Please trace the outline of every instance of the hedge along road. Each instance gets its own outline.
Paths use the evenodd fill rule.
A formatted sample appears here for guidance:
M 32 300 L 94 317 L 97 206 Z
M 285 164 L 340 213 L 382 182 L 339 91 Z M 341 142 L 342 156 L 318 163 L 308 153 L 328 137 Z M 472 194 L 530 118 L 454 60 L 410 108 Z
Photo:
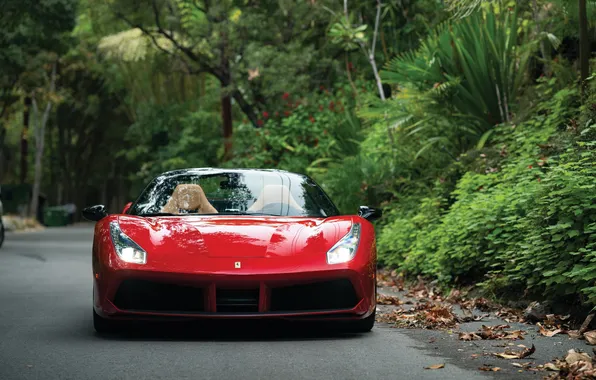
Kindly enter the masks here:
M 417 333 L 378 325 L 368 334 L 348 335 L 323 331 L 308 332 L 300 325 L 284 324 L 228 322 L 211 325 L 166 325 L 161 327 L 140 325 L 134 332 L 107 337 L 97 336 L 92 326 L 91 300 L 92 294 L 90 250 L 92 239 L 92 226 L 86 225 L 26 233 L 9 233 L 0 254 L 0 379 L 198 379 L 273 379 L 394 379 L 398 378 L 435 379 L 473 379 L 501 377 L 506 374 L 481 372 L 478 361 L 463 360 L 455 354 L 454 346 L 447 339 L 440 345 L 428 343 L 428 332 Z M 423 367 L 445 363 L 445 368 L 434 370 Z M 508 371 L 509 377 L 516 371 Z

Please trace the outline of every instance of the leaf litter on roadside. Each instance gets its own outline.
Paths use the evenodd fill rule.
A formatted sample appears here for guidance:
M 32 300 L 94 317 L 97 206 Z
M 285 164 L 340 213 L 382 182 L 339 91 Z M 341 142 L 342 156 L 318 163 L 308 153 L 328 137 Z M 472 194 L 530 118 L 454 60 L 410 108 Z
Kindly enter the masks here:
M 386 313 L 381 313 L 377 319 L 380 322 L 393 323 L 395 327 L 430 329 L 441 329 L 452 328 L 457 325 L 457 318 L 453 312 L 451 306 L 447 306 L 431 302 L 417 303 L 408 309 L 399 308 Z
M 464 341 L 479 340 L 524 340 L 523 336 L 527 333 L 522 330 L 505 330 L 511 327 L 509 325 L 505 325 L 489 326 L 484 325 L 476 332 L 459 332 L 459 339 Z
M 491 312 L 506 323 L 528 323 L 537 325 L 540 336 L 551 337 L 561 334 L 566 334 L 571 338 L 585 339 L 587 344 L 596 345 L 596 331 L 574 330 L 569 329 L 568 322 L 570 315 L 542 314 L 541 321 L 526 319 L 523 310 L 505 307 L 481 297 L 466 299 L 461 290 L 453 289 L 445 298 L 434 288 L 427 286 L 420 276 L 415 286 L 407 289 L 406 297 L 414 299 L 401 301 L 398 297 L 382 296 L 378 298 L 379 304 L 397 306 L 397 308 L 387 313 L 381 313 L 377 317 L 377 321 L 393 323 L 395 327 L 434 329 L 443 329 L 455 327 L 458 322 L 478 321 L 484 317 L 476 316 L 471 312 L 475 309 L 485 312 Z M 532 362 L 522 363 L 516 362 L 510 363 L 521 371 L 548 371 L 555 372 L 546 379 L 596 379 L 596 370 L 592 359 L 588 354 L 570 350 L 564 360 L 556 359 L 543 365 L 536 365 Z M 523 340 L 527 331 L 517 330 L 507 330 L 510 325 L 484 326 L 476 332 L 459 332 L 459 339 L 464 341 L 481 340 Z M 378 285 L 405 290 L 404 282 L 402 274 L 396 279 L 397 273 L 384 271 L 378 275 Z M 530 356 L 537 350 L 533 344 L 531 348 L 520 345 L 521 351 L 508 348 L 503 352 L 491 354 L 504 359 L 522 359 Z M 464 317 L 457 317 L 452 310 L 453 304 L 458 304 L 462 309 Z M 497 371 L 492 367 L 484 365 L 480 370 Z M 431 369 L 444 368 L 444 364 L 424 368 Z M 408 310 L 401 307 L 406 304 L 414 304 Z M 471 358 L 478 358 L 480 354 L 473 354 Z M 508 346 L 515 345 L 509 342 Z M 451 304 L 446 306 L 443 302 Z
M 389 271 L 384 269 L 377 272 L 377 283 L 379 287 L 396 288 L 400 291 L 404 289 L 404 279 L 402 275 L 397 273 L 397 271 Z
M 559 359 L 555 359 L 552 363 L 547 363 L 541 367 L 545 370 L 557 372 L 546 377 L 546 379 L 596 379 L 596 370 L 593 364 L 593 358 L 588 354 L 571 349 L 567 353 L 567 354 L 563 360 Z

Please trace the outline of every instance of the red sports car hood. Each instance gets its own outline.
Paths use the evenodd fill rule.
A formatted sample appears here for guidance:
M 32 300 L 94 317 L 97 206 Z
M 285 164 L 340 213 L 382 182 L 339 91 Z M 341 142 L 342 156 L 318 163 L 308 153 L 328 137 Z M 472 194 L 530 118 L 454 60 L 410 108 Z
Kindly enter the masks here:
M 352 224 L 351 217 L 333 217 L 325 219 L 315 218 L 233 216 L 195 216 L 145 218 L 133 216 L 119 216 L 121 230 L 148 252 L 149 259 L 159 259 L 166 256 L 169 261 L 177 257 L 184 259 L 235 257 L 277 257 L 314 254 L 318 256 L 326 252 L 349 231 Z

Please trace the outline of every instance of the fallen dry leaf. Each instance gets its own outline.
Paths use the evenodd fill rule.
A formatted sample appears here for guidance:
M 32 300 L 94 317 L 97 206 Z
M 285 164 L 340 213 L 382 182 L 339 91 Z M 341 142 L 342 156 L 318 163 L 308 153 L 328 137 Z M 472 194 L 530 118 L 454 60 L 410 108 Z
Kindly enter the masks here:
M 380 294 L 378 294 L 377 297 L 377 303 L 383 305 L 393 305 L 398 306 L 404 303 L 398 298 L 399 297 Z
M 550 371 L 559 371 L 560 369 L 553 363 L 549 363 L 551 362 L 544 364 L 543 368 Z
M 529 356 L 533 354 L 536 350 L 534 345 L 533 344 L 531 348 L 527 348 L 520 352 L 514 353 L 516 352 L 506 351 L 502 353 L 494 353 L 495 356 L 506 359 L 522 359 Z
M 541 323 L 537 323 L 537 325 L 539 328 L 539 333 L 544 336 L 548 337 L 552 337 L 557 334 L 562 332 L 563 330 L 559 328 L 558 328 L 554 330 L 547 330 Z
M 432 365 L 424 368 L 427 369 L 431 369 L 433 370 L 437 369 L 441 369 L 445 367 L 445 364 L 434 364 L 436 365 Z
M 462 332 L 460 333 L 459 334 L 459 340 L 468 341 L 477 340 L 481 340 L 482 338 L 475 333 L 466 332 Z
M 573 339 L 578 339 L 582 336 L 581 335 L 578 330 L 571 330 L 567 331 L 568 336 Z
M 576 350 L 572 349 L 570 350 L 569 350 L 567 356 L 566 354 L 565 360 L 568 364 L 572 364 L 581 361 L 591 363 L 592 359 L 588 354 L 575 351 Z
M 536 349 L 533 343 L 531 348 L 527 348 L 522 351 L 520 355 L 520 359 L 523 358 L 527 357 L 533 354 L 536 350 Z
M 491 371 L 496 372 L 501 370 L 501 368 L 499 367 L 492 367 L 487 365 L 483 365 L 485 366 L 479 367 L 479 370 L 484 371 Z
M 522 372 L 524 370 L 531 370 L 535 371 L 537 369 L 530 366 L 534 363 L 532 362 L 514 362 L 510 364 L 515 367 L 520 368 L 521 368 L 520 372 Z M 540 367 L 539 365 L 538 367 Z
M 501 358 L 506 359 L 518 359 L 519 357 L 519 353 L 509 353 L 503 352 L 505 353 L 495 353 L 494 355 Z
M 588 331 L 583 334 L 584 338 L 585 338 L 587 343 L 591 345 L 596 345 L 596 330 L 591 330 L 593 331 Z
M 499 339 L 516 340 L 521 339 L 519 340 L 524 340 L 523 334 L 527 333 L 526 332 L 521 330 L 515 330 L 513 331 L 507 332 L 506 331 L 507 335 L 497 338 Z

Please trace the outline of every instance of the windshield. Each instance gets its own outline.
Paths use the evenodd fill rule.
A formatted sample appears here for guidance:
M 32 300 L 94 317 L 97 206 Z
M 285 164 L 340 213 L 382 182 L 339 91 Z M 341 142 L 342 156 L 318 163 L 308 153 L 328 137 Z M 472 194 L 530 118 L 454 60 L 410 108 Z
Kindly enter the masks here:
M 146 216 L 157 215 L 218 214 L 231 215 L 260 215 L 322 217 L 338 215 L 338 210 L 320 187 L 308 177 L 284 172 L 248 171 L 225 171 L 204 173 L 189 171 L 184 171 L 177 174 L 165 175 L 155 178 L 145 189 L 130 210 L 128 214 Z

